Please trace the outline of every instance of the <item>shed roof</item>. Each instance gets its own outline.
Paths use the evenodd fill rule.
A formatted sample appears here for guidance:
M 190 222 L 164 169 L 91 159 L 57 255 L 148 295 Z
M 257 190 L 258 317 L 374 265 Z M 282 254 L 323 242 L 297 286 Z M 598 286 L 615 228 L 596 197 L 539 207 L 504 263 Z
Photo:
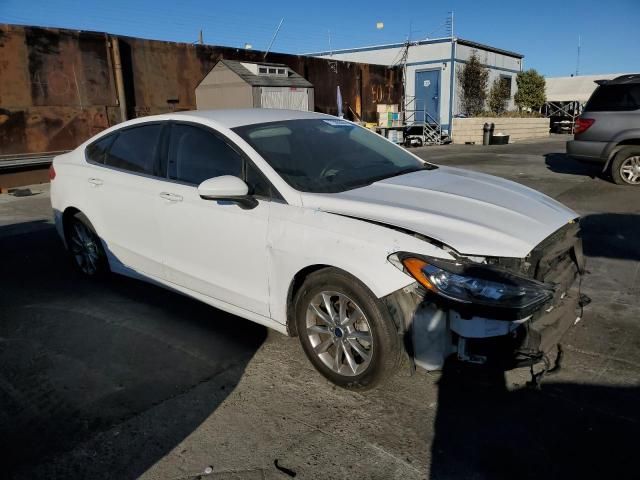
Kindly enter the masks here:
M 548 102 L 567 102 L 571 101 L 586 102 L 598 85 L 595 81 L 602 80 L 611 80 L 624 74 L 604 74 L 602 75 L 591 75 L 568 77 L 550 77 L 546 78 L 546 97 Z
M 303 77 L 292 70 L 286 64 L 270 63 L 246 62 L 224 59 L 217 62 L 223 64 L 243 79 L 244 81 L 253 86 L 282 87 L 290 87 L 313 88 L 313 85 Z M 249 63 L 274 67 L 286 68 L 288 73 L 287 77 L 276 75 L 257 75 L 252 72 L 243 66 L 242 63 Z

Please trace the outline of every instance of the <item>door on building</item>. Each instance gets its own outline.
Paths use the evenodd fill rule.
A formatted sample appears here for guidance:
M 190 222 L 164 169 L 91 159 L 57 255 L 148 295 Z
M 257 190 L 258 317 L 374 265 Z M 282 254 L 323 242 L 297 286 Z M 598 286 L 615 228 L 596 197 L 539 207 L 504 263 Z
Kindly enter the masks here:
M 427 123 L 432 123 L 434 120 L 439 122 L 440 88 L 440 83 L 441 69 L 433 70 L 417 71 L 415 75 L 415 95 L 416 109 L 415 122 L 422 122 L 426 119 Z M 424 113 L 425 109 L 428 114 L 426 117 Z

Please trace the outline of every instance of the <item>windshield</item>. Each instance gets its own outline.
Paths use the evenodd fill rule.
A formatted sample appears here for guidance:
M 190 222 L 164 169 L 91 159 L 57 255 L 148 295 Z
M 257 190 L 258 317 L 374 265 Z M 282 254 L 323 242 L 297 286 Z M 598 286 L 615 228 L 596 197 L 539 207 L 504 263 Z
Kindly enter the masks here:
M 419 170 L 437 168 L 418 159 L 401 148 L 394 145 L 377 134 L 344 120 L 327 118 L 329 119 L 316 119 L 293 120 L 250 125 L 232 129 L 247 142 L 270 164 L 287 183 L 299 191 L 319 193 L 330 193 L 343 191 L 367 185 L 379 180 Z

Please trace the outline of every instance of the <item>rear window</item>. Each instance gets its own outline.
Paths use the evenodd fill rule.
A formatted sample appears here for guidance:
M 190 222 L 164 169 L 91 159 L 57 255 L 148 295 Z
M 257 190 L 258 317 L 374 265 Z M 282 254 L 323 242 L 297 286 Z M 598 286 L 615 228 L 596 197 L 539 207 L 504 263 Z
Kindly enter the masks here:
M 598 87 L 592 95 L 585 108 L 585 111 L 626 111 L 635 110 L 640 108 L 640 84 L 628 84 L 606 85 L 606 84 Z
M 93 143 L 87 147 L 85 151 L 87 159 L 92 162 L 100 164 L 104 164 L 106 159 L 107 153 L 117 134 L 111 134 L 104 137 Z
M 160 124 L 153 124 L 125 129 L 119 132 L 115 141 L 111 147 L 105 160 L 106 165 L 137 173 L 142 173 L 151 175 L 156 174 L 156 157 L 159 137 L 162 127 Z

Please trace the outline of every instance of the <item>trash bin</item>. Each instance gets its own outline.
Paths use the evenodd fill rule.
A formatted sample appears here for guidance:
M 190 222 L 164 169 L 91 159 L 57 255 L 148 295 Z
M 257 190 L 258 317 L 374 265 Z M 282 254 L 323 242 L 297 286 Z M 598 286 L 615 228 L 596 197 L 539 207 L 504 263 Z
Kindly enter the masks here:
M 490 144 L 493 145 L 505 145 L 509 143 L 509 141 L 510 135 L 498 134 L 496 135 L 492 135 L 490 140 Z
M 483 130 L 483 145 L 489 145 L 490 143 L 490 139 L 491 135 L 490 131 L 490 127 L 488 123 L 484 123 Z

